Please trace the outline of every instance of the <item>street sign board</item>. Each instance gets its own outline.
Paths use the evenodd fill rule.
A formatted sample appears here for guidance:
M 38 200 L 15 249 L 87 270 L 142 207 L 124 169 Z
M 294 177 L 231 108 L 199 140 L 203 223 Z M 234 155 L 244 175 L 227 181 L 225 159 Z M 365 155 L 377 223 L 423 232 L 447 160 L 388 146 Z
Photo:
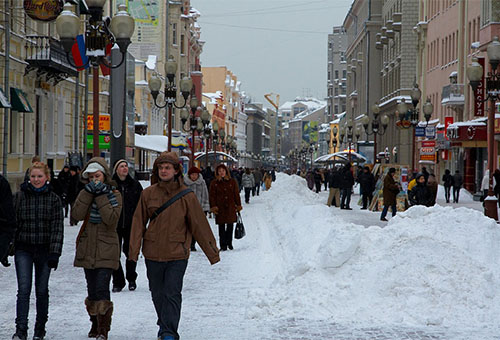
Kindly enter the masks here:
M 111 138 L 110 135 L 99 135 L 99 149 L 104 150 L 109 150 L 110 148 L 110 142 Z M 88 134 L 87 137 L 87 149 L 89 150 L 93 149 L 93 136 L 92 134 Z
M 415 126 L 415 137 L 424 137 L 425 135 L 425 129 L 426 128 L 422 127 L 417 126 L 416 128 Z
M 425 129 L 425 137 L 430 139 L 434 139 L 436 136 L 436 127 L 434 126 L 427 126 Z

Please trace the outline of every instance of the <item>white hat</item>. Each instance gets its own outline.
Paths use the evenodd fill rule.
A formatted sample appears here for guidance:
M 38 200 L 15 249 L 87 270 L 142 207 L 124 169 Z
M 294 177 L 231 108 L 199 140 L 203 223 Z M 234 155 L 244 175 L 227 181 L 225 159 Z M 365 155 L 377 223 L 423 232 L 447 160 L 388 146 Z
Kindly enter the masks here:
M 86 168 L 82 175 L 83 178 L 88 178 L 88 176 L 90 173 L 94 173 L 98 171 L 100 171 L 104 174 L 105 174 L 105 170 L 103 167 L 103 166 L 96 162 L 91 162 Z

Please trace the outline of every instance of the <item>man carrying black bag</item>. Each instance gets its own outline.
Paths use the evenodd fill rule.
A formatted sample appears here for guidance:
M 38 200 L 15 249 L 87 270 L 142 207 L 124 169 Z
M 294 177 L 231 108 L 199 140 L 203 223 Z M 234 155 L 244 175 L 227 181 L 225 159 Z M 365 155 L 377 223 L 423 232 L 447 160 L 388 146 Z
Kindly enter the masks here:
M 8 181 L 0 174 L 0 260 L 2 264 L 6 267 L 10 265 L 7 258 L 10 245 L 13 240 L 14 235 L 16 226 L 15 211 L 13 206 L 12 193 Z

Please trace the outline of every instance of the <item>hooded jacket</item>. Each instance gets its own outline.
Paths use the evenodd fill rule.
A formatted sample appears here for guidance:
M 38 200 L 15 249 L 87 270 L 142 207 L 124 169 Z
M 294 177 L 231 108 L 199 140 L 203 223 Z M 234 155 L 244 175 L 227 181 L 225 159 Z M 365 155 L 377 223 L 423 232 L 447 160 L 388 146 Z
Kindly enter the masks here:
M 195 194 L 198 199 L 203 211 L 210 211 L 209 198 L 208 191 L 206 183 L 201 173 L 196 181 L 192 181 L 187 173 L 184 177 L 184 184 L 189 188 L 193 190 Z
M 417 205 L 432 206 L 432 194 L 428 186 L 424 183 L 421 183 L 417 180 L 425 175 L 421 173 L 416 176 L 416 180 L 417 184 L 408 192 L 408 198 L 411 206 Z
M 149 219 L 155 211 L 171 198 L 187 188 L 179 172 L 171 181 L 161 181 L 158 172 L 158 165 L 166 162 L 174 164 L 177 156 L 170 152 L 163 152 L 154 162 L 152 174 L 156 182 L 149 187 L 143 190 L 136 210 L 133 217 L 129 248 L 129 260 L 137 261 L 142 243 L 142 253 L 146 259 L 161 262 L 188 259 L 190 254 L 190 246 L 193 235 L 212 265 L 220 261 L 219 253 L 213 233 L 197 198 L 193 192 L 187 194 L 177 200 L 148 224 Z
M 217 224 L 234 223 L 237 219 L 237 213 L 238 209 L 241 209 L 241 202 L 238 185 L 235 179 L 231 178 L 226 166 L 222 164 L 217 166 L 216 173 L 216 179 L 211 183 L 209 195 L 210 197 L 210 207 L 212 211 L 217 210 L 215 219 Z M 217 170 L 222 167 L 226 170 L 226 177 L 220 177 Z
M 76 251 L 74 266 L 88 269 L 103 268 L 110 268 L 115 270 L 119 267 L 120 250 L 118 236 L 116 229 L 122 208 L 122 197 L 120 193 L 116 188 L 116 183 L 112 181 L 110 172 L 105 160 L 100 157 L 93 157 L 86 165 L 82 171 L 82 174 L 90 163 L 97 162 L 105 169 L 105 178 L 104 183 L 108 185 L 112 188 L 111 192 L 117 200 L 114 206 L 110 200 L 110 194 L 106 194 L 95 196 L 85 190 L 81 190 L 77 197 L 71 212 L 72 218 L 77 221 L 85 220 L 91 209 L 94 200 L 101 218 L 101 223 L 93 223 L 89 220 L 85 228 L 81 232 Z M 88 179 L 82 178 L 81 180 L 84 184 L 88 184 Z

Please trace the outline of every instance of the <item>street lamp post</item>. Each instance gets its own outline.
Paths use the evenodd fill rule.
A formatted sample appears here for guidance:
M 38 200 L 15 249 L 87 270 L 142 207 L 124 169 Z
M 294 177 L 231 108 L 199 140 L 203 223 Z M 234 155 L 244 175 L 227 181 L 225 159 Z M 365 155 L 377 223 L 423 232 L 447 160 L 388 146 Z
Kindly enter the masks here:
M 194 167 L 194 156 L 196 148 L 195 141 L 195 134 L 197 131 L 199 136 L 204 128 L 203 124 L 200 118 L 196 116 L 197 111 L 201 108 L 198 107 L 198 101 L 194 93 L 191 97 L 190 103 L 191 115 L 187 108 L 181 108 L 180 114 L 182 130 L 186 132 L 191 132 L 191 152 L 190 167 Z M 185 128 L 185 124 L 189 119 L 189 128 L 187 129 Z
M 397 106 L 398 117 L 399 119 L 396 124 L 400 128 L 408 129 L 409 128 L 413 128 L 412 133 L 412 172 L 416 172 L 415 163 L 415 147 L 416 143 L 415 128 L 419 125 L 420 119 L 419 111 L 417 107 L 421 96 L 421 91 L 416 83 L 411 93 L 412 103 L 412 108 L 408 108 L 404 97 L 401 101 Z M 433 106 L 428 97 L 427 100 L 423 107 L 424 116 L 426 123 L 424 127 L 427 127 L 429 121 L 432 115 L 433 110 Z
M 90 64 L 93 69 L 93 156 L 99 156 L 99 65 L 102 64 L 109 68 L 116 68 L 120 67 L 126 58 L 126 53 L 132 37 L 135 27 L 134 19 L 128 14 L 126 5 L 118 5 L 118 11 L 110 21 L 103 18 L 103 10 L 106 0 L 87 0 L 86 4 L 89 6 L 90 17 L 85 29 L 85 39 L 86 55 L 88 58 L 86 65 L 77 66 L 71 61 L 70 54 L 76 38 L 79 32 L 80 23 L 80 19 L 73 11 L 73 4 L 65 3 L 63 12 L 56 18 L 56 29 L 66 54 L 66 58 L 71 65 L 76 68 L 85 68 Z M 106 49 L 109 44 L 113 45 L 116 43 L 119 47 L 122 58 L 120 62 L 116 65 L 111 65 L 107 60 Z
M 495 167 L 495 155 L 494 151 L 495 135 L 494 125 L 495 119 L 495 102 L 500 100 L 500 74 L 497 70 L 500 60 L 500 44 L 499 39 L 496 35 L 486 49 L 491 69 L 486 78 L 486 90 L 487 96 L 483 101 L 489 101 L 487 132 L 488 152 L 488 161 L 489 177 L 488 196 L 484 199 L 485 215 L 498 221 L 497 200 L 493 190 L 493 175 Z M 478 62 L 477 58 L 473 58 L 471 65 L 467 67 L 467 76 L 474 91 L 477 89 L 483 77 L 483 68 Z
M 362 117 L 362 124 L 367 136 L 374 135 L 374 161 L 376 162 L 378 154 L 377 153 L 377 135 L 384 135 L 386 131 L 388 125 L 389 119 L 387 115 L 385 114 L 380 117 L 379 118 L 380 108 L 377 102 L 372 107 L 373 119 L 371 120 L 368 116 Z M 380 129 L 380 125 L 382 125 L 382 129 Z M 370 128 L 371 131 L 369 131 L 369 126 Z
M 180 109 L 185 108 L 187 104 L 187 100 L 190 95 L 193 88 L 192 78 L 186 77 L 180 80 L 179 85 L 182 96 L 184 100 L 183 105 L 178 106 L 175 104 L 177 99 L 177 88 L 175 82 L 175 77 L 178 65 L 171 55 L 165 64 L 166 80 L 164 90 L 165 104 L 157 104 L 157 98 L 160 92 L 162 82 L 156 73 L 149 79 L 148 84 L 153 97 L 155 106 L 161 109 L 168 106 L 168 117 L 167 121 L 168 127 L 168 151 L 171 152 L 172 140 L 172 123 L 173 107 Z

